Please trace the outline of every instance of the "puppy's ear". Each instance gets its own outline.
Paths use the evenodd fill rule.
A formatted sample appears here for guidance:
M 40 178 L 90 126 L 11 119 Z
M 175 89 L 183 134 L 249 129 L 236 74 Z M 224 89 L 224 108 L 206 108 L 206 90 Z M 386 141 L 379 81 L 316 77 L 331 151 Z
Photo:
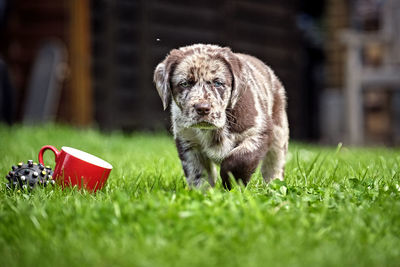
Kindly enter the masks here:
M 245 74 L 243 71 L 243 65 L 239 57 L 234 54 L 229 47 L 225 47 L 222 49 L 224 58 L 231 72 L 233 78 L 232 85 L 232 90 L 231 94 L 230 107 L 233 109 L 241 95 L 245 89 L 246 87 L 246 79 Z
M 182 57 L 182 52 L 174 48 L 170 53 L 165 60 L 158 64 L 154 72 L 153 80 L 155 84 L 159 95 L 162 100 L 164 111 L 167 107 L 171 100 L 171 93 L 172 95 L 171 89 L 170 80 L 174 70 L 179 61 Z

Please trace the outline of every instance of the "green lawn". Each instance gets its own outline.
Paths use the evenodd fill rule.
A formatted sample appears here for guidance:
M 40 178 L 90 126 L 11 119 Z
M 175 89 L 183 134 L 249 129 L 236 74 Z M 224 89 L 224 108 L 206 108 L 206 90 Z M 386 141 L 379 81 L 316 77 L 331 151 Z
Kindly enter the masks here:
M 258 171 L 247 188 L 237 186 L 230 192 L 225 191 L 219 182 L 216 188 L 208 191 L 187 190 L 172 137 L 167 134 L 102 134 L 94 130 L 77 130 L 69 127 L 49 125 L 35 128 L 0 126 L 0 174 L 2 181 L 0 188 L 0 266 L 264 266 L 400 266 L 400 151 L 381 148 L 358 149 L 343 147 L 327 148 L 291 143 L 288 159 L 285 182 L 275 182 L 265 185 Z M 63 145 L 74 147 L 96 155 L 110 162 L 114 167 L 106 187 L 96 194 L 71 189 L 63 191 L 59 188 L 38 189 L 31 193 L 6 191 L 4 178 L 13 164 L 30 159 L 36 160 L 40 147 L 49 143 L 59 148 Z M 53 168 L 54 156 L 48 151 L 44 159 Z

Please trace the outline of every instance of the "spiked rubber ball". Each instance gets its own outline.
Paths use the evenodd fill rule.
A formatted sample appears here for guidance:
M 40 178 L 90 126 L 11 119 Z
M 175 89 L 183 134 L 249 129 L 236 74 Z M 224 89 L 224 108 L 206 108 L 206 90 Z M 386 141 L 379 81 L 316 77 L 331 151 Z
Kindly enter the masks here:
M 47 166 L 46 167 L 41 164 L 38 164 L 29 159 L 25 165 L 22 161 L 16 166 L 12 166 L 12 170 L 7 174 L 6 178 L 9 182 L 5 185 L 10 189 L 14 189 L 18 188 L 31 190 L 38 185 L 44 187 L 48 185 L 53 185 L 56 183 L 53 179 L 53 172 L 51 168 Z

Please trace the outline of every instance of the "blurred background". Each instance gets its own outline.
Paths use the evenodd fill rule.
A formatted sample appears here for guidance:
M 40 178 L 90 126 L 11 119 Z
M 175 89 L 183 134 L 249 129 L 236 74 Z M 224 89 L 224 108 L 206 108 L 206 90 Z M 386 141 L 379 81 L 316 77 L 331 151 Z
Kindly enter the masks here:
M 286 87 L 288 98 L 288 112 L 292 139 L 327 144 L 342 142 L 352 145 L 400 145 L 400 0 L 207 0 L 201 1 L 163 0 L 0 0 L 0 122 L 34 124 L 54 121 L 82 127 L 98 127 L 105 131 L 119 130 L 128 131 L 169 129 L 169 113 L 162 110 L 162 105 L 152 82 L 153 69 L 171 49 L 196 43 L 211 43 L 231 47 L 233 51 L 248 53 L 258 57 L 273 68 Z

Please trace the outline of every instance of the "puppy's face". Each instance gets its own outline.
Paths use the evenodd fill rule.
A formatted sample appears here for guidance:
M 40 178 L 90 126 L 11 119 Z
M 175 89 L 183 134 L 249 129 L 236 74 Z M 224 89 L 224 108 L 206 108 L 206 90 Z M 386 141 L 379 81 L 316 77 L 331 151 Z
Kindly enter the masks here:
M 182 115 L 179 119 L 179 126 L 185 128 L 192 127 L 206 129 L 212 129 L 224 127 L 226 120 L 226 109 L 233 104 L 236 93 L 234 83 L 238 82 L 239 78 L 234 76 L 239 67 L 235 60 L 234 55 L 229 49 L 206 45 L 195 45 L 171 51 L 170 55 L 161 63 L 157 67 L 154 75 L 154 79 L 158 91 L 162 99 L 165 108 L 172 99 L 180 110 Z
M 184 116 L 180 119 L 181 127 L 211 128 L 220 128 L 224 126 L 226 118 L 225 110 L 228 106 L 231 94 L 232 76 L 228 66 L 222 60 L 206 54 L 195 55 L 184 57 L 177 65 L 171 78 L 171 85 L 172 97 Z

